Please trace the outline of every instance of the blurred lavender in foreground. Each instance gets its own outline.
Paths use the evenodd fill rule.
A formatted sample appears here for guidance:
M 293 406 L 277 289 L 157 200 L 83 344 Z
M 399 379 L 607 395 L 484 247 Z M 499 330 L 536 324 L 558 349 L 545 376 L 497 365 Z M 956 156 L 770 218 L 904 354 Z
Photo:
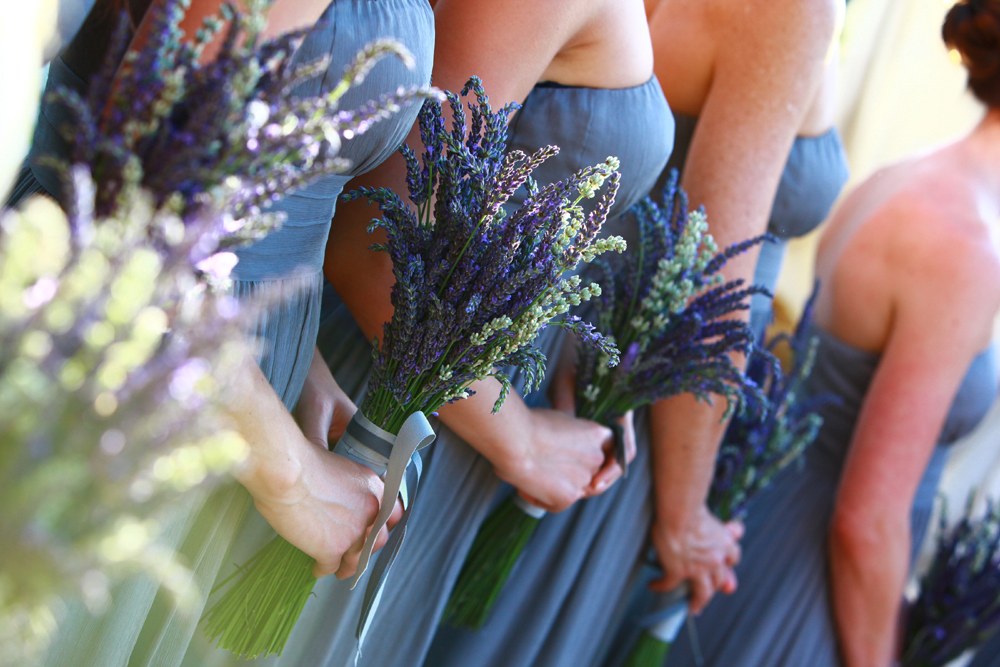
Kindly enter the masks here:
M 219 217 L 189 218 L 187 226 L 173 214 L 153 211 L 151 197 L 135 195 L 127 216 L 96 221 L 92 215 L 93 190 L 85 167 L 74 167 L 75 215 L 70 222 L 52 202 L 40 197 L 28 201 L 21 210 L 0 212 L 0 444 L 0 642 L 5 647 L 0 664 L 27 664 L 55 628 L 63 597 L 79 597 L 94 614 L 108 607 L 114 580 L 140 570 L 172 592 L 182 610 L 198 599 L 185 565 L 157 538 L 179 518 L 178 509 L 196 500 L 191 491 L 209 485 L 244 456 L 245 443 L 222 416 L 219 381 L 243 355 L 236 304 L 223 291 L 227 252 L 207 258 L 222 265 L 213 274 L 222 284 L 210 284 L 189 260 L 194 247 L 221 225 Z M 166 247 L 154 248 L 148 240 L 150 233 L 174 240 Z
M 921 579 L 919 596 L 910 607 L 906 626 L 902 663 L 903 667 L 942 667 L 968 650 L 977 648 L 991 637 L 1000 627 L 1000 503 L 990 501 L 981 516 L 974 516 L 971 500 L 966 515 L 950 530 L 946 524 L 946 512 L 942 512 L 937 549 L 929 570 Z
M 440 95 L 430 87 L 397 90 L 356 110 L 339 110 L 338 101 L 353 84 L 362 80 L 380 58 L 392 54 L 412 66 L 412 57 L 397 41 L 381 40 L 368 45 L 346 69 L 343 78 L 333 90 L 321 96 L 303 97 L 294 94 L 298 85 L 331 69 L 330 57 L 297 64 L 293 55 L 310 30 L 293 31 L 267 41 L 260 41 L 266 0 L 250 0 L 244 13 L 227 3 L 222 6 L 220 17 L 208 17 L 192 42 L 185 42 L 179 26 L 187 3 L 182 0 L 167 0 L 150 8 L 152 29 L 144 46 L 130 51 L 127 18 L 124 14 L 101 69 L 90 83 L 86 98 L 69 89 L 59 89 L 49 101 L 68 105 L 75 123 L 60 129 L 72 148 L 69 164 L 89 164 L 96 185 L 95 214 L 100 219 L 129 204 L 139 187 L 152 193 L 154 209 L 168 209 L 186 221 L 207 206 L 226 216 L 225 245 L 256 239 L 281 220 L 265 211 L 271 202 L 325 174 L 342 172 L 348 163 L 337 155 L 342 141 L 363 133 L 374 123 L 394 114 L 404 102 Z M 221 32 L 225 33 L 219 54 L 208 64 L 199 63 L 201 50 Z M 221 186 L 227 190 L 225 211 L 210 205 Z M 71 192 L 60 197 L 67 209 L 73 204 Z
M 431 89 L 400 90 L 353 112 L 338 109 L 338 99 L 382 56 L 391 52 L 407 61 L 409 55 L 392 41 L 370 44 L 348 68 L 341 83 L 326 96 L 296 98 L 295 85 L 327 71 L 328 59 L 297 66 L 292 57 L 305 31 L 261 42 L 263 0 L 248 0 L 246 14 L 224 5 L 221 19 L 209 18 L 193 43 L 183 43 L 178 26 L 187 2 L 168 0 L 151 9 L 154 29 L 143 46 L 126 54 L 130 36 L 124 19 L 86 96 L 62 88 L 49 102 L 69 105 L 73 122 L 60 129 L 72 149 L 68 162 L 46 161 L 62 175 L 61 210 L 43 197 L 22 202 L 21 210 L 0 212 L 0 507 L 0 665 L 26 665 L 43 652 L 66 599 L 80 598 L 93 614 L 107 610 L 117 580 L 140 571 L 173 593 L 181 612 L 197 609 L 200 595 L 165 535 L 245 453 L 246 444 L 225 420 L 222 380 L 245 357 L 244 326 L 258 304 L 238 304 L 226 293 L 236 256 L 225 249 L 258 238 L 280 221 L 265 211 L 272 200 L 346 164 L 337 155 L 341 142 L 395 112 L 405 100 L 436 95 Z M 205 66 L 197 62 L 202 48 L 227 22 L 229 26 L 218 58 Z

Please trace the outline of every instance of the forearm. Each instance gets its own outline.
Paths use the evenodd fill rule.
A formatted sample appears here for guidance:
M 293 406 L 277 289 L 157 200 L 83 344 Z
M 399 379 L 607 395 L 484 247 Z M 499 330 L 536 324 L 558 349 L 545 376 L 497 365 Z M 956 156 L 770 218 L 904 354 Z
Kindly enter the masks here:
M 306 442 L 298 426 L 273 389 L 252 357 L 248 353 L 229 384 L 226 405 L 226 410 L 247 442 L 249 450 L 246 460 L 234 470 L 234 476 L 253 493 L 263 485 L 275 485 L 289 488 L 301 474 L 299 459 L 296 448 Z
M 656 520 L 678 529 L 694 518 L 706 501 L 714 470 L 719 447 L 725 428 L 725 423 L 721 421 L 727 402 L 721 397 L 715 397 L 712 405 L 699 401 L 691 394 L 682 394 L 653 403 L 649 411 L 649 425 L 651 437 Z
M 442 407 L 439 412 L 441 421 L 492 463 L 502 478 L 505 471 L 528 460 L 518 452 L 529 442 L 531 434 L 527 431 L 531 417 L 530 410 L 516 391 L 512 391 L 498 412 L 493 414 L 492 409 L 500 393 L 501 384 L 492 377 L 472 384 L 470 389 L 476 393 L 470 397 Z
M 835 520 L 829 543 L 831 597 L 844 667 L 889 667 L 895 656 L 899 612 L 906 577 L 910 540 L 907 520 L 892 522 L 898 524 L 890 532 L 872 531 L 867 538 L 859 537 L 856 530 L 840 528 Z

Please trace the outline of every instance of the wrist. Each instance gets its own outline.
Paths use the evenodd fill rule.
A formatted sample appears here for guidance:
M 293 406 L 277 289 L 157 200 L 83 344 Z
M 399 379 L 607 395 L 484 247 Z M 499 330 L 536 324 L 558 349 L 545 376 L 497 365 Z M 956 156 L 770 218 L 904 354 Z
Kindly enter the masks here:
M 706 515 L 711 513 L 703 502 L 691 502 L 687 503 L 675 502 L 658 503 L 654 517 L 654 523 L 658 531 L 666 535 L 678 535 L 688 533 L 701 523 Z
M 286 499 L 294 495 L 295 489 L 300 488 L 305 468 L 308 464 L 304 457 L 309 455 L 313 444 L 301 438 L 291 437 L 283 440 L 280 447 L 268 446 L 251 446 L 246 458 L 232 473 L 235 479 L 246 488 L 256 501 L 267 500 Z

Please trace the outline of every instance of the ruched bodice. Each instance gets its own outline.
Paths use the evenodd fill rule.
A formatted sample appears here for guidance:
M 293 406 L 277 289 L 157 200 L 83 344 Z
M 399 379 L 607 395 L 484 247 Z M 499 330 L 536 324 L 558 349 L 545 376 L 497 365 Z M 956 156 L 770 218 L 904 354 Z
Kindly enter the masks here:
M 814 368 L 807 384 L 807 393 L 814 395 L 825 393 L 835 396 L 838 402 L 825 405 L 821 411 L 824 419 L 824 425 L 813 447 L 842 462 L 845 457 L 864 398 L 879 361 L 879 355 L 850 346 L 822 329 L 814 326 L 811 333 L 819 337 L 819 347 Z M 951 444 L 973 430 L 987 413 L 998 393 L 997 358 L 996 346 L 992 345 L 973 359 L 952 403 L 938 439 L 940 445 Z
M 580 168 L 598 164 L 610 155 L 620 159 L 621 182 L 614 206 L 609 215 L 609 228 L 634 204 L 649 192 L 665 164 L 673 146 L 673 117 L 657 80 L 653 76 L 646 84 L 622 89 L 606 89 L 564 86 L 545 82 L 535 86 L 511 121 L 508 138 L 508 147 L 530 153 L 546 145 L 560 146 L 559 154 L 543 163 L 532 175 L 541 184 L 562 180 Z M 523 189 L 511 200 L 515 203 L 523 201 L 525 193 Z

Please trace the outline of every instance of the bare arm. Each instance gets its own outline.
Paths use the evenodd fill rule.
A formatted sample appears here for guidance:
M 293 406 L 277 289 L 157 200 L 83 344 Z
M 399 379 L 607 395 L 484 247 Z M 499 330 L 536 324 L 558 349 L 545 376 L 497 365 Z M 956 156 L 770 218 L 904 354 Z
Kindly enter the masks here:
M 892 278 L 894 298 L 891 330 L 876 373 L 864 400 L 841 479 L 830 529 L 829 549 L 832 601 L 845 667 L 887 667 L 894 657 L 899 611 L 911 550 L 910 517 L 912 502 L 957 389 L 973 357 L 986 345 L 997 304 L 998 271 L 996 258 L 974 245 L 939 234 L 924 235 L 910 213 L 905 228 L 919 239 L 906 241 Z
M 230 383 L 229 412 L 249 446 L 249 457 L 235 473 L 236 478 L 249 490 L 257 508 L 274 529 L 287 540 L 315 559 L 314 574 L 318 576 L 334 573 L 342 579 L 355 572 L 361 547 L 378 511 L 382 492 L 382 482 L 370 469 L 326 450 L 327 433 L 312 434 L 307 438 L 277 396 L 253 358 L 247 355 L 235 378 Z M 335 420 L 335 409 L 330 409 L 326 415 L 332 424 Z M 386 529 L 376 546 L 381 546 L 389 535 Z
M 681 181 L 694 205 L 705 205 L 712 234 L 721 247 L 764 233 L 779 180 L 793 141 L 823 75 L 826 54 L 835 24 L 832 2 L 801 0 L 790 3 L 753 2 L 714 3 L 720 14 L 707 17 L 715 38 L 703 48 L 715 53 L 706 94 Z M 656 522 L 653 533 L 667 576 L 659 584 L 666 589 L 688 578 L 693 584 L 692 606 L 696 611 L 707 602 L 715 588 L 732 589 L 736 583 L 724 560 L 731 566 L 739 554 L 722 545 L 726 537 L 719 526 L 706 526 L 705 502 L 725 424 L 720 421 L 726 404 L 720 398 L 711 407 L 686 394 L 656 403 L 650 410 L 656 501 Z M 671 67 L 658 56 L 671 53 L 670 34 L 671 2 L 661 2 L 650 21 L 658 70 Z M 752 282 L 758 252 L 752 251 L 730 261 L 723 272 L 728 280 L 740 278 Z M 684 543 L 712 541 L 719 543 L 712 558 L 685 554 Z
M 460 90 L 473 73 L 482 79 L 494 109 L 511 102 L 522 102 L 566 43 L 585 22 L 594 3 L 588 0 L 559 0 L 541 3 L 530 0 L 508 0 L 475 4 L 460 0 L 441 0 L 434 5 L 437 36 L 433 82 L 442 89 Z M 561 510 L 593 489 L 587 488 L 604 460 L 603 447 L 611 444 L 611 431 L 605 427 L 550 410 L 530 410 L 516 393 L 512 393 L 497 416 L 490 413 L 500 389 L 499 383 L 491 379 L 475 383 L 476 396 L 442 408 L 440 419 L 493 463 L 499 476 L 535 499 L 540 505 L 552 510 Z M 369 251 L 367 246 L 382 239 L 380 234 L 367 235 L 366 226 L 379 211 L 359 201 L 339 205 L 327 249 L 324 271 L 368 338 L 381 335 L 382 324 L 391 317 L 390 291 L 393 281 L 391 262 L 386 254 Z M 354 180 L 351 185 L 388 186 L 405 193 L 405 163 L 396 154 L 371 173 Z M 408 139 L 411 146 L 420 144 L 416 126 Z

